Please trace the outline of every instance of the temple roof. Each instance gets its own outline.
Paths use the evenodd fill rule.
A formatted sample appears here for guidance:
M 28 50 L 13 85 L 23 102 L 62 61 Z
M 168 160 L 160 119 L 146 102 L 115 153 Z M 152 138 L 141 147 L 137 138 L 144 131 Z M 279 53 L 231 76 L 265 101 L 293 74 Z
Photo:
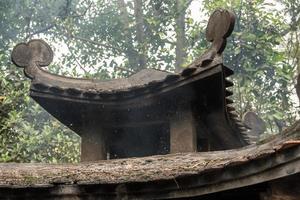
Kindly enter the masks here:
M 175 107 L 185 103 L 203 105 L 206 115 L 206 125 L 211 128 L 211 133 L 220 136 L 220 141 L 224 142 L 224 148 L 245 146 L 251 142 L 243 125 L 239 120 L 234 108 L 229 105 L 234 102 L 228 97 L 233 94 L 228 88 L 234 84 L 226 78 L 234 73 L 231 69 L 223 65 L 222 53 L 226 46 L 226 40 L 232 33 L 235 21 L 234 16 L 230 11 L 219 9 L 214 12 L 209 19 L 206 31 L 206 40 L 212 44 L 207 50 L 179 73 L 171 73 L 155 69 L 143 69 L 127 78 L 104 81 L 93 79 L 72 78 L 54 74 L 42 69 L 51 63 L 53 59 L 53 52 L 48 44 L 42 40 L 37 39 L 18 44 L 12 51 L 12 61 L 19 67 L 24 68 L 25 75 L 31 79 L 30 95 L 45 109 L 56 118 L 80 135 L 87 131 L 81 128 L 87 122 L 101 123 L 114 124 L 133 122 L 152 121 L 162 121 L 170 116 L 170 112 L 176 112 Z M 220 123 L 217 127 L 215 122 Z
M 116 198 L 121 195 L 131 198 L 145 199 L 181 197 L 202 195 L 251 185 L 260 183 L 295 174 L 300 173 L 300 122 L 298 122 L 273 139 L 258 145 L 254 145 L 238 149 L 222 151 L 194 153 L 184 153 L 158 156 L 91 162 L 76 164 L 51 164 L 25 163 L 21 164 L 9 163 L 4 163 L 0 164 L 0 191 L 9 188 L 16 191 L 26 188 L 32 188 L 36 191 L 48 189 L 57 195 L 67 195 L 69 191 L 78 195 L 79 191 L 83 192 L 82 188 L 97 188 L 97 193 L 98 197 L 110 196 Z M 96 195 L 95 191 L 91 189 L 89 195 Z
M 46 72 L 42 74 L 34 81 L 34 85 L 39 84 L 44 84 L 45 86 L 50 88 L 53 87 L 61 88 L 63 90 L 67 90 L 72 88 L 82 92 L 89 91 L 93 91 L 99 93 L 103 93 L 124 91 L 128 91 L 137 88 L 145 87 L 145 86 L 154 82 L 160 82 L 167 78 L 171 73 L 159 70 L 151 69 L 142 69 L 142 70 L 134 74 L 128 78 L 123 78 L 104 81 L 99 80 L 95 79 L 94 80 L 90 79 L 73 78 L 61 76 L 54 75 Z
M 213 57 L 211 61 L 205 62 L 207 59 L 207 54 L 204 54 L 194 62 L 190 64 L 187 68 L 182 69 L 181 73 L 172 73 L 155 69 L 143 69 L 127 78 L 123 78 L 103 81 L 95 79 L 74 78 L 57 75 L 44 70 L 36 62 L 25 68 L 25 73 L 32 81 L 31 91 L 56 95 L 60 95 L 72 98 L 87 99 L 97 99 L 97 95 L 101 99 L 111 99 L 111 97 L 117 95 L 123 99 L 129 98 L 135 95 L 139 94 L 143 95 L 153 93 L 153 90 L 158 91 L 170 86 L 180 85 L 187 80 L 200 75 L 207 71 L 211 71 L 213 68 L 222 63 L 222 59 L 220 55 Z M 14 63 L 20 66 L 21 64 L 17 61 L 20 56 L 18 52 L 28 47 L 32 49 L 46 49 L 43 51 L 52 51 L 48 45 L 43 40 L 31 40 L 28 44 L 22 43 L 17 45 L 14 50 L 12 56 Z M 230 75 L 233 73 L 229 68 L 225 68 L 226 72 Z M 119 95 L 125 93 L 132 93 L 132 95 Z M 51 56 L 53 53 L 49 53 Z
M 53 53 L 49 45 L 42 40 L 37 39 L 29 41 L 28 43 L 20 43 L 13 49 L 12 56 L 12 61 L 18 66 L 24 68 L 26 76 L 33 80 L 31 88 L 32 91 L 73 98 L 77 98 L 94 99 L 98 94 L 101 98 L 109 98 L 115 95 L 132 92 L 144 95 L 152 92 L 151 87 L 157 91 L 174 84 L 180 84 L 184 81 L 202 73 L 222 63 L 222 53 L 226 45 L 226 39 L 232 32 L 234 25 L 234 17 L 232 13 L 226 10 L 216 10 L 210 18 L 207 28 L 206 36 L 208 41 L 212 43 L 211 47 L 202 55 L 187 67 L 178 73 L 171 73 L 155 69 L 143 69 L 137 73 L 127 78 L 123 78 L 114 80 L 104 81 L 93 79 L 74 78 L 56 75 L 41 69 L 51 63 L 53 59 Z M 125 95 L 121 98 L 129 98 L 133 95 Z M 226 68 L 225 71 L 232 71 Z

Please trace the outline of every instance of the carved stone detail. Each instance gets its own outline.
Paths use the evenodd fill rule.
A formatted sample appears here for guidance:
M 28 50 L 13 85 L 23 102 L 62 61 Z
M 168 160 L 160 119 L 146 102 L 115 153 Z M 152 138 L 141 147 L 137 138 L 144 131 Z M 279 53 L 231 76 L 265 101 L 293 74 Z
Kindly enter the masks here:
M 47 66 L 52 62 L 53 58 L 53 52 L 48 44 L 44 41 L 39 39 L 29 41 L 26 45 L 26 43 L 21 43 L 14 47 L 11 57 L 14 64 L 19 67 L 27 67 L 33 64 L 36 64 L 41 67 L 46 66 Z

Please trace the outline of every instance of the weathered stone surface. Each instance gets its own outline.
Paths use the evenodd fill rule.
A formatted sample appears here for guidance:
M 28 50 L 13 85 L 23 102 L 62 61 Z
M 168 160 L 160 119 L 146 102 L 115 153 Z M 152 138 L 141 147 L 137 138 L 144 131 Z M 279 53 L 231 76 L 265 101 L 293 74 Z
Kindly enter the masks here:
M 28 67 L 29 65 L 36 64 L 42 67 L 48 65 L 52 62 L 53 58 L 53 52 L 48 44 L 42 40 L 36 39 L 34 39 L 27 43 L 21 43 L 16 46 L 13 50 L 11 57 L 14 64 L 20 67 Z
M 230 36 L 234 28 L 235 18 L 234 14 L 231 12 L 227 10 L 218 9 L 212 14 L 208 23 L 206 31 L 206 37 L 208 41 L 212 42 L 212 52 L 218 53 L 222 53 L 225 48 L 226 44 L 226 38 Z
M 0 185 L 8 187 L 15 186 L 31 186 L 41 184 L 67 183 L 71 184 L 86 183 L 94 184 L 97 183 L 117 183 L 142 182 L 171 179 L 182 176 L 195 175 L 218 169 L 225 169 L 230 166 L 240 165 L 281 151 L 290 148 L 300 145 L 300 121 L 284 132 L 285 137 L 279 136 L 272 140 L 264 144 L 254 145 L 244 148 L 232 150 L 210 152 L 188 153 L 182 153 L 159 156 L 154 156 L 139 158 L 120 159 L 94 162 L 89 162 L 77 164 L 53 164 L 31 163 L 4 163 L 0 164 Z
M 275 190 L 270 193 L 265 193 L 269 187 L 266 183 L 292 176 L 299 177 L 300 171 L 300 121 L 286 130 L 284 134 L 278 136 L 265 144 L 255 145 L 244 148 L 233 150 L 199 153 L 185 153 L 139 158 L 112 160 L 74 164 L 51 164 L 25 163 L 21 164 L 11 163 L 0 164 L 0 197 L 11 199 L 83 199 L 89 198 L 94 199 L 168 199 L 194 197 L 228 191 L 226 194 L 246 198 L 248 194 L 244 194 L 240 188 L 250 187 L 250 191 L 255 192 L 256 197 L 261 194 L 261 198 L 274 199 L 278 200 L 278 197 L 296 197 L 291 193 L 287 193 L 285 187 L 275 184 L 271 188 Z M 233 188 L 237 190 L 230 193 Z

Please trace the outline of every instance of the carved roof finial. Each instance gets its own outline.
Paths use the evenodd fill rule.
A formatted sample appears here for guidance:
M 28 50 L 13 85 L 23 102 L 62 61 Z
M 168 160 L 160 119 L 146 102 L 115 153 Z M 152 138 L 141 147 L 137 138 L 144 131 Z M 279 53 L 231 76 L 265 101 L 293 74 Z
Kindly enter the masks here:
M 226 40 L 231 34 L 234 28 L 235 21 L 235 17 L 233 13 L 231 11 L 223 9 L 218 9 L 210 16 L 206 30 L 206 38 L 209 42 L 213 42 L 211 46 L 199 59 L 195 61 L 194 65 L 198 67 L 207 67 L 207 65 L 213 61 L 219 59 L 221 63 L 222 61 L 223 63 L 221 55 L 224 50 L 226 46 Z M 189 69 L 185 69 L 185 71 L 192 71 Z
M 219 54 L 223 52 L 226 46 L 226 38 L 230 36 L 234 28 L 235 21 L 235 17 L 233 13 L 227 10 L 222 9 L 218 9 L 210 16 L 206 31 L 206 37 L 208 41 L 212 42 L 212 44 L 211 49 L 215 51 Z
M 36 40 L 32 40 L 27 43 L 21 43 L 14 47 L 11 57 L 12 61 L 16 66 L 24 68 L 30 66 L 31 64 L 35 64 L 41 67 L 46 66 L 47 66 L 52 62 L 53 58 L 53 52 L 48 44 L 42 40 L 38 39 L 34 39 Z

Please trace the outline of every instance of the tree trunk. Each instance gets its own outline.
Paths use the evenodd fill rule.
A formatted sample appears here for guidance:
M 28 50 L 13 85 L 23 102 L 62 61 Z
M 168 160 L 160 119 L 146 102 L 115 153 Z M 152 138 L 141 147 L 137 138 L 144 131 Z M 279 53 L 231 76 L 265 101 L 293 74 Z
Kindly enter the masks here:
M 175 70 L 176 72 L 180 71 L 182 66 L 184 63 L 186 56 L 186 47 L 185 28 L 185 15 L 186 9 L 185 0 L 176 0 L 176 8 L 177 12 L 176 19 L 176 57 Z
M 130 32 L 130 26 L 129 15 L 127 10 L 125 1 L 123 0 L 118 0 L 117 2 L 119 10 L 120 10 L 121 20 L 123 24 L 124 36 L 125 34 L 126 42 L 126 49 L 125 53 L 127 57 L 129 65 L 130 68 L 134 69 L 135 72 L 138 67 L 137 59 L 137 53 L 133 45 L 133 40 L 132 35 Z
M 141 0 L 135 0 L 134 3 L 134 11 L 136 26 L 136 39 L 138 43 L 138 63 L 139 69 L 141 69 L 146 68 L 147 56 L 147 51 L 145 38 L 144 29 L 144 21 L 142 9 L 143 1 Z

